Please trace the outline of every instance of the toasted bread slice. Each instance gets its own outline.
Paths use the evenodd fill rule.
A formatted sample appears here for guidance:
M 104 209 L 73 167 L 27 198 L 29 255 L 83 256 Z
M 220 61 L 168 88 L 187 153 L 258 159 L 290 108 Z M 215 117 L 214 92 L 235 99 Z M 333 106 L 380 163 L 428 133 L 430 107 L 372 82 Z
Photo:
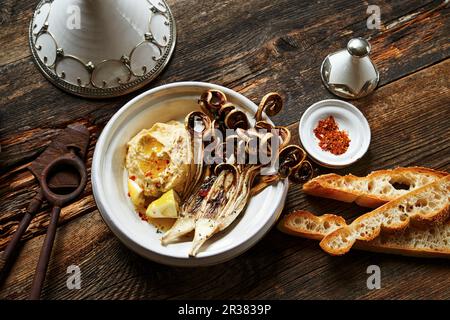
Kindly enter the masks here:
M 365 207 L 375 208 L 395 199 L 407 193 L 444 177 L 448 175 L 448 173 L 420 167 L 410 167 L 406 168 L 398 168 L 390 170 L 383 170 L 375 171 L 365 177 L 358 177 L 350 174 L 345 176 L 341 176 L 336 174 L 327 174 L 316 177 L 303 185 L 303 191 L 308 194 L 328 198 L 346 202 L 354 202 L 359 205 Z
M 328 234 L 342 227 L 347 226 L 345 219 L 340 216 L 332 214 L 326 214 L 319 216 L 314 215 L 308 211 L 302 210 L 297 210 L 285 215 L 280 221 L 277 226 L 279 230 L 285 233 L 316 240 L 321 240 Z
M 421 257 L 439 257 L 450 258 L 450 219 L 444 224 L 431 226 L 426 229 L 421 229 L 410 227 L 402 233 L 396 234 L 383 234 L 371 241 L 356 241 L 354 247 L 361 250 Z M 286 215 L 277 226 L 281 231 L 289 234 L 317 240 L 320 240 L 330 233 L 341 227 L 346 226 L 345 220 L 341 217 L 336 215 L 328 214 L 317 216 L 307 211 L 299 210 Z
M 324 237 L 319 245 L 327 252 L 333 255 L 341 255 L 347 253 L 351 248 L 356 240 L 370 241 L 376 238 L 380 233 L 382 229 L 388 231 L 401 231 L 407 228 L 411 223 L 414 225 L 430 225 L 434 223 L 438 224 L 446 221 L 450 214 L 450 174 L 442 179 L 410 192 L 376 209 L 357 218 L 348 226 L 341 227 Z

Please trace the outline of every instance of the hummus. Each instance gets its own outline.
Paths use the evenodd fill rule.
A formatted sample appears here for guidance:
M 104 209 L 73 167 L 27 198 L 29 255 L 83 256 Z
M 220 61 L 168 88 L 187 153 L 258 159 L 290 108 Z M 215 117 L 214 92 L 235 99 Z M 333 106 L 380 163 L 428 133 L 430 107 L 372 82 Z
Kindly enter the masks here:
M 142 189 L 145 196 L 158 197 L 163 193 L 173 188 L 177 193 L 182 194 L 184 187 L 187 182 L 191 168 L 191 160 L 190 141 L 189 134 L 182 123 L 175 121 L 170 121 L 166 123 L 157 123 L 153 125 L 151 129 L 145 129 L 141 131 L 128 142 L 128 148 L 126 158 L 126 167 L 128 171 L 129 178 L 135 181 Z

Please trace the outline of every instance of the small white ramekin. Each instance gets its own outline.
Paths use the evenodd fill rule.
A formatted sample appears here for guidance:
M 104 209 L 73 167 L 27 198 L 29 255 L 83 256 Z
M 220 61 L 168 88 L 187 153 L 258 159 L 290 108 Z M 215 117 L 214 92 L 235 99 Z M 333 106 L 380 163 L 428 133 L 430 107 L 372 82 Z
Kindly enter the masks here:
M 368 150 L 371 138 L 371 132 L 369 124 L 362 112 L 353 105 L 345 101 L 334 99 L 330 99 L 317 102 L 310 106 L 303 114 L 299 123 L 299 133 L 301 144 L 312 160 L 325 167 L 336 169 L 346 167 L 354 163 L 363 157 Z M 340 155 L 335 155 L 330 152 L 322 150 L 319 145 L 319 141 L 313 132 L 319 121 L 326 118 L 330 115 L 333 116 L 338 125 L 340 130 L 346 131 L 351 141 L 347 151 Z

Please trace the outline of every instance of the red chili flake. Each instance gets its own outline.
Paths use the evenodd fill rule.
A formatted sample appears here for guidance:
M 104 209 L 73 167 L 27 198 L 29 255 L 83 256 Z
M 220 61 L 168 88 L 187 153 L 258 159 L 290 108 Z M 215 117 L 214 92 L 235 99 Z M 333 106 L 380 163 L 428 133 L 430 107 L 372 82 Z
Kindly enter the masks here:
M 199 196 L 204 197 L 206 197 L 208 194 L 209 193 L 209 189 L 201 189 L 199 192 Z
M 134 181 L 136 180 L 136 176 L 132 175 L 131 177 L 130 175 L 130 179 Z
M 170 164 L 168 163 L 170 162 L 167 158 L 166 163 L 166 164 Z
M 162 185 L 158 182 L 155 184 L 157 188 L 160 188 L 161 186 Z
M 139 211 L 137 212 L 140 218 L 145 221 L 148 221 L 147 216 L 141 212 Z
M 127 193 L 128 197 L 131 197 L 130 192 Z
M 146 173 L 145 176 L 148 177 L 152 177 L 152 171 L 151 173 L 150 171 Z
M 330 152 L 336 155 L 340 155 L 346 152 L 349 146 L 351 140 L 349 138 L 347 132 L 338 130 L 340 129 L 336 122 L 333 116 L 330 116 L 326 118 L 319 121 L 316 127 L 313 131 L 315 135 L 319 140 L 319 145 L 322 150 Z

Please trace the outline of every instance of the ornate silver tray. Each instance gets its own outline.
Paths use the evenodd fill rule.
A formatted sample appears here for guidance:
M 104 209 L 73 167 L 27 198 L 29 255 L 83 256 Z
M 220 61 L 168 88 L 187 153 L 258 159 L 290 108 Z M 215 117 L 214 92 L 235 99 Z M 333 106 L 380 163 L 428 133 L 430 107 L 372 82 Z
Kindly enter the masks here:
M 92 98 L 101 98 L 119 96 L 138 89 L 152 81 L 166 66 L 174 50 L 176 39 L 176 31 L 174 19 L 167 3 L 163 0 L 42 0 L 36 8 L 29 29 L 29 39 L 32 55 L 38 67 L 47 78 L 58 87 L 76 95 Z

